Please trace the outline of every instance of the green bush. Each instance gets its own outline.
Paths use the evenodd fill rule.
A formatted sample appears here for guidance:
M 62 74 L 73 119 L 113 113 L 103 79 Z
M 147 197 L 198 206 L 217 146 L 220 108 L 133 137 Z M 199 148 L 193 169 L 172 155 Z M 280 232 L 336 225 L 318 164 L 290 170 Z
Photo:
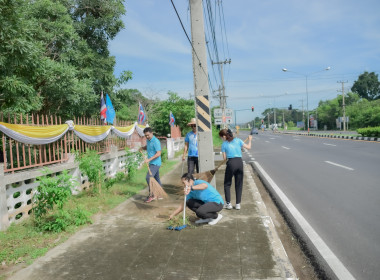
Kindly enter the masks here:
M 136 175 L 138 169 L 140 165 L 143 160 L 143 155 L 139 152 L 133 152 L 127 147 L 125 148 L 126 154 L 126 160 L 125 167 L 127 174 L 127 179 L 128 181 L 132 181 Z
M 366 127 L 368 128 L 363 128 L 357 129 L 357 132 L 363 136 L 364 137 L 380 137 L 380 127 Z
M 65 229 L 70 223 L 70 216 L 62 210 L 64 205 L 68 200 L 71 195 L 71 190 L 74 186 L 74 182 L 66 170 L 62 172 L 62 174 L 55 176 L 48 175 L 49 171 L 47 168 L 44 172 L 47 175 L 37 178 L 39 185 L 33 197 L 33 210 L 34 220 L 37 227 L 43 230 L 54 231 L 59 232 Z M 55 207 L 59 212 L 54 213 Z
M 163 148 L 161 151 L 161 159 L 163 163 L 166 162 L 167 158 L 168 160 L 168 155 L 167 148 Z
M 104 181 L 105 175 L 103 168 L 103 163 L 101 159 L 100 160 L 100 155 L 94 150 L 87 150 L 86 152 L 81 154 L 77 153 L 76 154 L 76 161 L 79 162 L 79 167 L 82 172 L 87 176 L 90 183 L 98 186 L 99 191 L 100 193 L 100 187 L 103 181 Z

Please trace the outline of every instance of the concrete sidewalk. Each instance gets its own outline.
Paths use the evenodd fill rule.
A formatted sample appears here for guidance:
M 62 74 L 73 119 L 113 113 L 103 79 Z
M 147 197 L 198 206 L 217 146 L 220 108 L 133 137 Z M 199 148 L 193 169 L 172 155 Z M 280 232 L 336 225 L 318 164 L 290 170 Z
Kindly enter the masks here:
M 9 279 L 56 279 L 142 279 L 213 279 L 296 279 L 295 272 L 286 255 L 252 177 L 251 165 L 244 165 L 245 170 L 242 210 L 222 210 L 223 219 L 214 226 L 207 225 L 194 226 L 195 216 L 189 217 L 194 225 L 179 231 L 166 230 L 168 215 L 183 201 L 183 197 L 176 194 L 180 189 L 181 163 L 172 171 L 161 179 L 165 189 L 170 195 L 169 199 L 157 201 L 147 204 L 142 201 L 148 195 L 146 190 L 123 203 L 90 226 L 77 233 L 64 243 L 51 250 L 28 267 L 19 271 Z M 224 198 L 223 183 L 225 166 L 222 166 L 216 175 L 217 188 Z M 235 204 L 235 194 L 232 190 L 232 204 Z

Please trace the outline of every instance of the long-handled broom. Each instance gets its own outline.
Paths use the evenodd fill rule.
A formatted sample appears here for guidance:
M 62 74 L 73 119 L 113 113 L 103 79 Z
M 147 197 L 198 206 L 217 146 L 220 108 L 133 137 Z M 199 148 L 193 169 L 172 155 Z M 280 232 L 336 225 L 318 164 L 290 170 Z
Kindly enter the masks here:
M 203 180 L 208 182 L 210 183 L 218 169 L 227 161 L 225 160 L 224 160 L 215 168 L 214 169 L 199 173 L 197 173 L 193 174 L 193 177 L 199 180 Z
M 167 198 L 168 196 L 167 194 L 161 186 L 155 179 L 153 176 L 148 163 L 146 163 L 150 176 L 149 181 L 150 195 L 155 198 L 163 197 Z M 143 156 L 145 160 L 145 156 L 143 154 Z

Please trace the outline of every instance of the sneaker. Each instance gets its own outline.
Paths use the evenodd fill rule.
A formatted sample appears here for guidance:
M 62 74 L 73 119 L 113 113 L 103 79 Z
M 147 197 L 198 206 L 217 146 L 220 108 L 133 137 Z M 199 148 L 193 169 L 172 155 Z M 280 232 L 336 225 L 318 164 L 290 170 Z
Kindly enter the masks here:
M 156 198 L 151 196 L 149 196 L 145 201 L 145 203 L 149 203 L 155 200 L 156 200 Z
M 219 213 L 216 219 L 211 219 L 211 220 L 208 224 L 210 225 L 214 225 L 219 222 L 222 218 L 223 216 L 220 214 Z
M 232 203 L 226 203 L 224 206 L 225 209 L 231 210 L 233 208 L 231 204 Z
M 241 208 L 240 204 L 236 204 L 235 208 L 236 210 L 240 210 Z
M 207 223 L 211 221 L 213 219 L 209 218 L 205 218 L 207 219 L 200 219 L 194 222 L 197 224 L 206 223 Z

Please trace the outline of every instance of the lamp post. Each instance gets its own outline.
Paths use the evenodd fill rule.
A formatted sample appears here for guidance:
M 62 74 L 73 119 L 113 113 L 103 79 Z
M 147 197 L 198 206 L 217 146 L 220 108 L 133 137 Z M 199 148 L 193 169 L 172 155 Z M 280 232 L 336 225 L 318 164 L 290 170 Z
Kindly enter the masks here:
M 304 76 L 306 79 L 306 86 L 307 104 L 307 124 L 308 132 L 309 134 L 310 126 L 309 114 L 308 99 L 308 77 L 315 74 L 325 71 L 327 71 L 331 69 L 332 68 L 328 67 L 324 69 L 319 71 L 310 73 L 308 74 L 304 74 L 289 70 L 285 68 L 282 69 L 283 72 L 291 72 L 300 75 Z

